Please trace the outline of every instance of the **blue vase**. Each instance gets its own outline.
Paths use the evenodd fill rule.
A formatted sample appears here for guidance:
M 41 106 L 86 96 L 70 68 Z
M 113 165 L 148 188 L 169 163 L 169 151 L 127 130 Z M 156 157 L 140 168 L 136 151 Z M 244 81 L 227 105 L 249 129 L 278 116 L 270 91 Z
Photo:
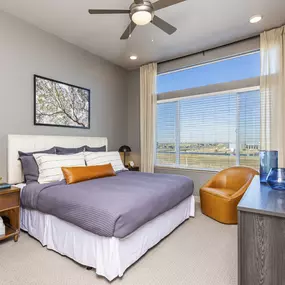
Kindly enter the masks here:
M 278 168 L 278 151 L 260 151 L 260 182 L 266 182 L 266 179 L 272 167 L 273 168 Z
M 285 168 L 272 168 L 269 173 L 266 180 L 269 185 L 270 185 L 272 189 L 277 190 L 285 190 Z

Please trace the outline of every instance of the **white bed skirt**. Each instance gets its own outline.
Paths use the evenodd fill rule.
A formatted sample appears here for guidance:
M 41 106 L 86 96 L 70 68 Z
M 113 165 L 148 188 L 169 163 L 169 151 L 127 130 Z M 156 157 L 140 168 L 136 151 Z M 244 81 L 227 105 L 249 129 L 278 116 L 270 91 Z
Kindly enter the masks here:
M 70 223 L 66 222 L 51 215 L 45 214 L 35 210 L 21 209 L 21 229 L 28 232 L 32 236 L 39 240 L 42 244 L 48 248 L 68 257 L 83 265 L 95 268 L 97 274 L 103 276 L 111 281 L 117 277 L 122 277 L 126 269 L 134 263 L 151 248 L 170 233 L 178 226 L 190 217 L 194 217 L 195 213 L 195 201 L 194 196 L 190 196 L 174 208 L 168 211 L 147 223 L 131 234 L 123 239 L 103 237 L 84 230 Z

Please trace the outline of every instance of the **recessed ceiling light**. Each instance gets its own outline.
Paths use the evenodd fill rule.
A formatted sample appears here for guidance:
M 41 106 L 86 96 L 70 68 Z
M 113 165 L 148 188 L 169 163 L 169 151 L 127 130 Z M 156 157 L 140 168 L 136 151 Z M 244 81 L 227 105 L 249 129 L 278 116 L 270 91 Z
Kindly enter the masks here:
M 253 23 L 257 23 L 261 21 L 263 17 L 260 15 L 255 15 L 251 17 L 249 21 L 251 22 L 249 23 L 255 24 Z
M 135 55 L 131 55 L 133 56 L 130 56 L 131 61 L 132 60 L 136 60 L 138 57 Z

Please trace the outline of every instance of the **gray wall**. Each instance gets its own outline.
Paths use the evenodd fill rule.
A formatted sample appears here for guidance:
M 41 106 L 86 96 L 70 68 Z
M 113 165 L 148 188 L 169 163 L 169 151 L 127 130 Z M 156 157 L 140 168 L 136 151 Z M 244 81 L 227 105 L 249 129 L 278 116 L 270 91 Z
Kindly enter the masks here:
M 127 103 L 128 99 L 127 92 L 127 71 L 85 51 L 8 14 L 0 12 L 0 98 L 1 102 L 0 119 L 1 124 L 0 129 L 0 176 L 6 177 L 6 162 L 7 134 L 32 134 L 55 135 L 96 136 L 108 136 L 110 150 L 117 149 L 121 145 L 126 143 L 127 133 L 128 112 Z M 33 126 L 33 74 L 37 74 L 91 89 L 91 130 L 85 130 L 66 128 Z
M 140 161 L 140 74 L 139 69 L 128 72 L 128 78 L 127 76 L 128 84 L 128 143 L 134 152 L 133 151 L 129 159 L 135 160 L 135 163 L 139 165 Z M 195 188 L 195 192 L 194 194 L 198 196 L 200 187 L 212 177 L 216 172 L 205 171 L 199 170 L 183 169 L 164 167 L 156 167 L 155 169 L 155 173 L 177 174 L 184 175 L 190 177 L 194 182 Z
M 127 80 L 128 92 L 128 139 L 127 141 L 132 150 L 132 152 L 127 159 L 134 161 L 136 165 L 140 165 L 140 71 L 141 70 L 138 69 L 128 72 Z

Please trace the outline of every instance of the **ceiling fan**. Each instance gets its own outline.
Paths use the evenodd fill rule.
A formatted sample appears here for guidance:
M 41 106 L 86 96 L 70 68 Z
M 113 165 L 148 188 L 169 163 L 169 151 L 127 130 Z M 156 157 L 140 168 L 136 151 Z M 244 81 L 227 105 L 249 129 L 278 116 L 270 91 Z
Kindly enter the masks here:
M 95 9 L 90 9 L 89 12 L 91 14 L 129 14 L 131 22 L 120 38 L 122 40 L 128 39 L 131 35 L 137 25 L 145 25 L 151 22 L 153 24 L 165 32 L 170 35 L 174 33 L 177 29 L 159 17 L 155 15 L 155 11 L 186 1 L 187 0 L 160 0 L 154 3 L 147 0 L 134 0 L 129 9 L 130 10 L 117 10 Z

